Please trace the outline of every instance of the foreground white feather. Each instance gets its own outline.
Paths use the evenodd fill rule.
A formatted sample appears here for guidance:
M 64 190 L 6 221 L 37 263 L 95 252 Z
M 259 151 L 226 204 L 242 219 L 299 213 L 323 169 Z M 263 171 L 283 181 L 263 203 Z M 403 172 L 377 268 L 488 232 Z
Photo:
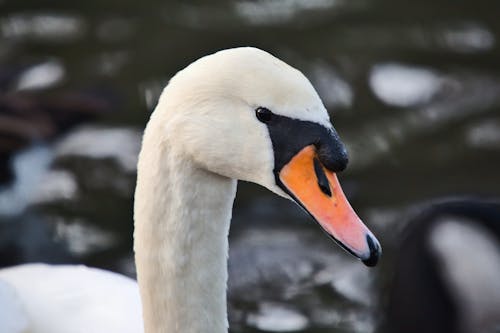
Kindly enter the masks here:
M 145 131 L 139 160 L 134 212 L 135 227 L 134 248 L 146 332 L 187 333 L 227 333 L 226 298 L 228 235 L 237 178 L 259 184 L 282 196 L 295 200 L 313 215 L 318 222 L 350 252 L 369 265 L 374 265 L 380 254 L 380 245 L 361 222 L 345 199 L 334 173 L 343 169 L 347 162 L 345 150 L 330 122 L 327 112 L 314 88 L 302 73 L 267 53 L 254 48 L 237 48 L 216 53 L 200 59 L 178 73 L 165 89 Z M 7 281 L 15 288 L 25 307 L 32 332 L 76 332 L 84 326 L 83 332 L 139 332 L 140 313 L 136 287 L 131 281 L 113 274 L 91 269 L 55 268 L 27 266 L 13 269 Z M 48 325 L 48 316 L 54 316 L 53 326 L 46 330 L 36 330 L 39 324 Z M 39 312 L 37 308 L 53 299 L 57 301 Z M 105 322 L 124 324 L 124 329 L 107 326 Z M 74 322 L 75 327 L 62 326 Z M 97 326 L 96 321 L 103 321 L 102 326 Z M 87 319 L 93 326 L 85 326 Z M 124 294 L 120 288 L 129 289 Z M 44 271 L 31 273 L 35 269 Z
M 114 332 L 133 333 L 142 332 L 141 304 L 137 285 L 135 281 L 119 274 L 83 266 L 53 266 L 42 264 L 28 264 L 0 270 L 0 333 L 35 333 L 39 332 L 62 333 Z

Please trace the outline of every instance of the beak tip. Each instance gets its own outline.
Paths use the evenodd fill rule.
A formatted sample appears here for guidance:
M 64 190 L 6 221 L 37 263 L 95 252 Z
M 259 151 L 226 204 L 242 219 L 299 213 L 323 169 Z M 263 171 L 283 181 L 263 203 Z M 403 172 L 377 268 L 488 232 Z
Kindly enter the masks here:
M 367 243 L 369 247 L 370 253 L 368 258 L 364 259 L 362 259 L 362 261 L 366 266 L 371 267 L 375 267 L 378 262 L 379 258 L 380 258 L 382 253 L 380 244 L 379 243 L 375 238 L 375 237 L 369 234 L 366 237 Z

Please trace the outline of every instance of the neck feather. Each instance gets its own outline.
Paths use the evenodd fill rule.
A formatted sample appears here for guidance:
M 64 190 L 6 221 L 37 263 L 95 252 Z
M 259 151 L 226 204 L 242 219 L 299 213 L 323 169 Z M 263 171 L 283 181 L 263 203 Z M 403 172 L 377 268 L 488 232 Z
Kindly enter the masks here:
M 226 300 L 228 236 L 232 205 L 236 190 L 236 181 L 198 168 L 183 155 L 167 137 L 160 141 L 155 125 L 150 122 L 144 136 L 143 147 L 139 158 L 137 186 L 135 196 L 134 218 L 135 222 L 134 245 L 138 279 L 143 307 L 145 333 L 196 333 L 207 332 L 220 333 L 227 332 L 227 313 Z

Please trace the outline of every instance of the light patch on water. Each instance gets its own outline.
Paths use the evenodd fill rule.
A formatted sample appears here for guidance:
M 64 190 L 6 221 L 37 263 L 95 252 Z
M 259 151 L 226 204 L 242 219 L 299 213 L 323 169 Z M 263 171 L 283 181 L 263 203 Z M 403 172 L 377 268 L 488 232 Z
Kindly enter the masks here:
M 500 122 L 496 120 L 487 120 L 480 123 L 474 125 L 469 128 L 466 133 L 466 143 L 470 146 L 474 148 L 482 148 L 495 149 L 500 150 Z
M 8 215 L 10 216 L 20 214 L 28 205 L 31 201 L 35 192 L 34 190 L 41 180 L 47 171 L 52 160 L 52 153 L 48 147 L 44 146 L 33 146 L 17 154 L 12 160 L 12 168 L 15 178 L 14 182 L 11 186 L 0 189 L 0 215 Z
M 374 300 L 371 291 L 373 290 L 372 281 L 372 276 L 373 272 L 369 269 L 361 265 L 357 262 L 353 262 L 349 267 L 345 267 L 337 277 L 331 281 L 332 287 L 340 294 L 350 301 L 368 306 L 371 305 Z
M 28 39 L 49 40 L 58 42 L 62 41 L 75 39 L 83 35 L 85 31 L 85 24 L 83 20 L 78 17 L 60 14 L 48 14 L 39 13 L 35 14 L 13 14 L 0 20 L 0 30 L 4 38 L 19 39 Z
M 454 28 L 450 28 L 441 33 L 440 42 L 446 47 L 458 52 L 466 53 L 470 53 L 489 50 L 493 48 L 495 44 L 495 38 L 493 33 L 481 25 L 474 23 L 465 23 L 460 26 Z
M 81 219 L 76 219 L 69 222 L 59 219 L 56 223 L 56 238 L 63 241 L 67 246 L 71 253 L 78 256 L 86 256 L 112 247 L 117 244 L 118 239 L 113 233 L 104 230 Z
M 373 304 L 375 300 L 375 296 L 373 293 L 373 279 L 372 277 L 373 271 L 354 260 L 350 257 L 342 257 L 342 261 L 336 265 L 331 265 L 327 266 L 316 274 L 313 279 L 315 285 L 319 285 L 330 284 L 335 291 L 344 298 L 358 305 L 369 306 Z
M 307 317 L 295 310 L 287 308 L 280 304 L 275 304 L 267 302 L 259 304 L 259 313 L 249 315 L 247 319 L 248 324 L 261 330 L 268 332 L 292 332 L 304 330 L 309 326 L 309 321 Z
M 120 128 L 115 127 L 111 128 L 86 126 L 73 131 L 57 144 L 55 150 L 55 157 L 60 158 L 69 156 L 73 157 L 76 156 L 97 159 L 102 159 L 109 158 L 115 160 L 124 171 L 133 172 L 136 170 L 137 161 L 141 143 L 141 133 L 137 129 L 124 127 Z
M 24 71 L 19 77 L 17 82 L 16 89 L 20 90 L 24 90 L 45 89 L 52 87 L 61 82 L 65 75 L 65 70 L 61 62 L 56 60 L 49 60 L 49 61 L 33 66 Z
M 73 199 L 76 197 L 78 190 L 78 185 L 74 175 L 68 171 L 60 170 L 50 170 L 43 175 L 34 193 L 33 198 L 29 201 L 36 204 L 43 203 L 47 203 L 60 200 L 68 200 Z
M 403 218 L 410 214 L 413 209 L 419 209 L 413 207 L 408 210 L 398 207 L 379 207 L 375 208 L 370 208 L 364 211 L 364 222 L 368 225 L 370 225 L 370 229 L 376 234 L 383 234 L 386 241 L 391 241 L 401 237 L 401 234 L 407 226 L 408 218 Z
M 145 103 L 148 110 L 152 111 L 155 107 L 164 88 L 168 82 L 168 78 L 163 80 L 153 80 L 144 82 L 139 85 L 139 92 L 143 99 Z
M 127 52 L 123 51 L 104 53 L 99 56 L 97 61 L 98 65 L 98 69 L 101 73 L 105 75 L 112 76 L 120 72 L 127 63 L 129 58 Z
M 312 315 L 314 321 L 318 323 L 318 325 L 325 327 L 331 327 L 331 332 L 339 332 L 366 333 L 374 333 L 377 326 L 377 320 L 368 310 L 356 307 L 352 307 L 344 304 L 339 306 L 338 309 L 318 306 L 317 308 L 313 308 Z
M 311 10 L 319 10 L 328 9 L 339 5 L 343 2 L 339 0 L 291 0 L 287 1 L 271 0 L 266 1 L 240 1 L 234 4 L 235 12 L 241 17 L 250 23 L 258 25 L 278 23 L 285 22 L 293 18 L 304 11 Z
M 476 73 L 466 73 L 459 75 L 444 75 L 440 77 L 443 86 L 430 103 L 413 109 L 412 112 L 402 112 L 398 114 L 393 114 L 390 118 L 381 117 L 371 122 L 369 126 L 362 126 L 353 133 L 344 133 L 343 138 L 348 147 L 350 154 L 350 170 L 365 168 L 382 158 L 388 158 L 392 149 L 403 145 L 416 138 L 445 129 L 453 122 L 466 119 L 472 115 L 477 116 L 487 113 L 493 108 L 498 106 L 500 102 L 500 82 L 494 78 Z
M 352 106 L 354 95 L 352 90 L 349 84 L 339 76 L 337 72 L 332 67 L 322 63 L 317 63 L 312 68 L 310 72 L 311 81 L 321 97 L 321 98 L 327 107 L 339 107 L 348 108 Z
M 432 99 L 442 86 L 442 78 L 435 72 L 427 68 L 415 67 L 394 63 L 388 63 L 375 65 L 370 72 L 369 85 L 376 96 L 386 104 L 401 107 L 407 107 L 414 106 L 428 102 Z

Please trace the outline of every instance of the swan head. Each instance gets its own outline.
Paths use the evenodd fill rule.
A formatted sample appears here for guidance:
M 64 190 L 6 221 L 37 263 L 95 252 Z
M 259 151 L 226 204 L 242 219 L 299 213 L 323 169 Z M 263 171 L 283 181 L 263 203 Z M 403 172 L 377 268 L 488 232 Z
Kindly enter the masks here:
M 347 201 L 335 174 L 345 169 L 348 161 L 346 150 L 330 121 L 327 111 L 317 93 L 309 81 L 301 72 L 266 52 L 255 48 L 245 47 L 221 51 L 199 59 L 175 75 L 165 89 L 152 116 L 159 119 L 165 133 L 176 142 L 183 154 L 201 168 L 222 176 L 257 183 L 278 194 L 294 201 L 311 215 L 338 244 L 369 266 L 375 265 L 381 253 L 379 242 L 360 220 Z

